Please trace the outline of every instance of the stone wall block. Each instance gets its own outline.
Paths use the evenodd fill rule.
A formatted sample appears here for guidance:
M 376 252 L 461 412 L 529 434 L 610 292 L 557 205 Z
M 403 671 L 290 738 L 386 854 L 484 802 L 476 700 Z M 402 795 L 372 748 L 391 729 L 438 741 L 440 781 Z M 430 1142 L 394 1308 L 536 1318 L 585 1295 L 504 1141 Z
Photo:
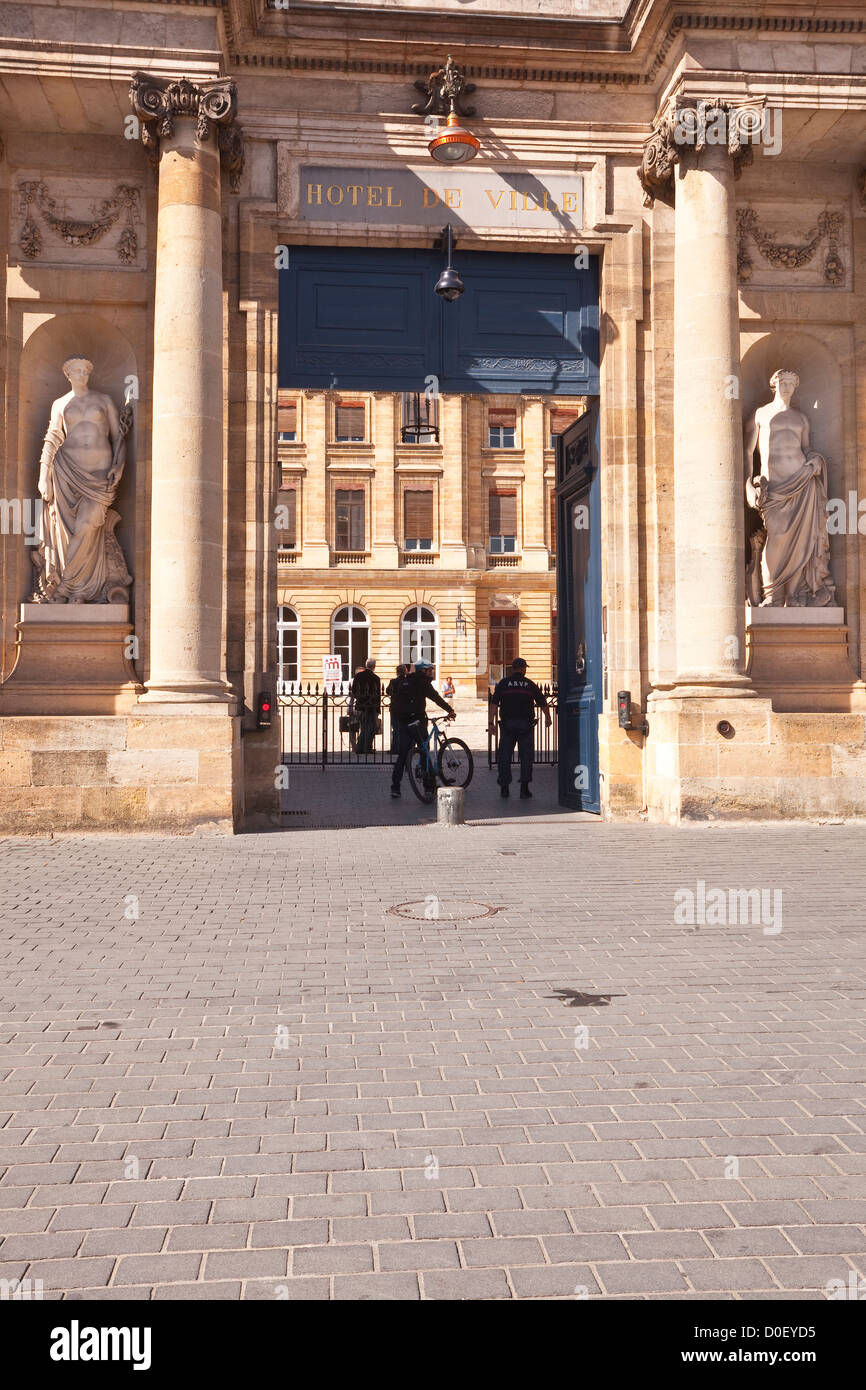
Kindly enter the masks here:
M 127 721 L 124 717 L 70 716 L 46 716 L 37 717 L 8 717 L 0 722 L 5 731 L 5 748 L 23 748 L 35 751 L 53 749 L 91 749 L 120 750 L 126 746 Z
M 90 788 L 104 785 L 107 779 L 107 758 L 112 755 L 104 750 L 60 750 L 56 751 L 36 751 L 31 754 L 33 786 L 59 787 L 85 787 Z M 65 791 L 60 799 L 65 800 Z
M 197 751 L 169 750 L 145 751 L 140 749 L 109 754 L 106 776 L 107 783 L 115 785 L 151 786 L 158 785 L 170 787 L 197 782 L 198 756 Z

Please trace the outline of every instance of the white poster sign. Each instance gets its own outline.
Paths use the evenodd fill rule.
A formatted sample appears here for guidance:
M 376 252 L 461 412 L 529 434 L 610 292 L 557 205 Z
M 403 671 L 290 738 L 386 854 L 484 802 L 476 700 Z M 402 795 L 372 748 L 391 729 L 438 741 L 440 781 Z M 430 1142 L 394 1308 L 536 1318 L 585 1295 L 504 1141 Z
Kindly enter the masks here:
M 322 656 L 322 667 L 324 688 L 329 694 L 338 691 L 342 681 L 342 661 L 339 654 L 328 654 Z

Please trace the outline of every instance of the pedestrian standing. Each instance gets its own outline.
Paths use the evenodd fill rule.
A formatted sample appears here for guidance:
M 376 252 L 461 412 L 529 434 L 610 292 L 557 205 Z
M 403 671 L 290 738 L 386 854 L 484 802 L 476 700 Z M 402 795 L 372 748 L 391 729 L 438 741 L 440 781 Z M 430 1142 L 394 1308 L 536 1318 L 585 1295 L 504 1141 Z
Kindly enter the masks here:
M 405 675 L 408 669 L 406 665 L 400 663 L 396 668 L 396 675 L 388 684 L 385 692 L 389 701 L 390 741 L 390 754 L 397 754 L 397 741 L 398 737 L 397 724 L 393 709 L 393 702 L 394 692 L 401 677 Z
M 547 727 L 551 725 L 551 714 L 546 698 L 538 686 L 526 677 L 527 662 L 518 656 L 512 662 L 511 673 L 499 681 L 490 697 L 491 712 L 488 732 L 495 733 L 495 709 L 499 715 L 498 780 L 502 798 L 510 797 L 511 765 L 515 744 L 518 750 L 520 765 L 520 795 L 523 800 L 532 796 L 529 784 L 532 778 L 535 711 L 536 706 L 543 712 Z
M 351 690 L 352 707 L 359 722 L 355 751 L 359 754 L 368 754 L 373 752 L 381 704 L 381 681 L 375 673 L 376 660 L 371 657 L 353 680 Z

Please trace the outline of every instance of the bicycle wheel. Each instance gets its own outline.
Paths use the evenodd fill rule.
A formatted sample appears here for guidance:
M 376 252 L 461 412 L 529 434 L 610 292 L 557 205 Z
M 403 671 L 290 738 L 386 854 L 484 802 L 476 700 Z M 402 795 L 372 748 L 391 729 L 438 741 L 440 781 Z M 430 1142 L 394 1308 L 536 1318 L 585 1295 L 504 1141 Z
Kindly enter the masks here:
M 429 804 L 433 802 L 436 789 L 435 778 L 431 776 L 428 769 L 426 753 L 416 746 L 412 750 L 407 761 L 406 768 L 409 782 L 415 794 L 422 803 Z
M 472 780 L 474 768 L 473 756 L 468 746 L 461 739 L 449 738 L 440 745 L 438 760 L 439 775 L 444 785 L 455 785 L 466 788 Z

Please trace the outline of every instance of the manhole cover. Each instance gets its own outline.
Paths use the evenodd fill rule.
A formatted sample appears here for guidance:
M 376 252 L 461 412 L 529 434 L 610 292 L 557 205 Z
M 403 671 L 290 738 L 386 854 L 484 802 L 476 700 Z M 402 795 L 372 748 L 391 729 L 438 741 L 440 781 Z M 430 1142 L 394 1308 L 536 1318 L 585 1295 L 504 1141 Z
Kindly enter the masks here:
M 472 900 L 447 900 L 431 895 L 425 899 L 396 904 L 387 910 L 389 914 L 417 920 L 460 921 L 493 916 L 504 908 L 497 906 L 493 906 Z

